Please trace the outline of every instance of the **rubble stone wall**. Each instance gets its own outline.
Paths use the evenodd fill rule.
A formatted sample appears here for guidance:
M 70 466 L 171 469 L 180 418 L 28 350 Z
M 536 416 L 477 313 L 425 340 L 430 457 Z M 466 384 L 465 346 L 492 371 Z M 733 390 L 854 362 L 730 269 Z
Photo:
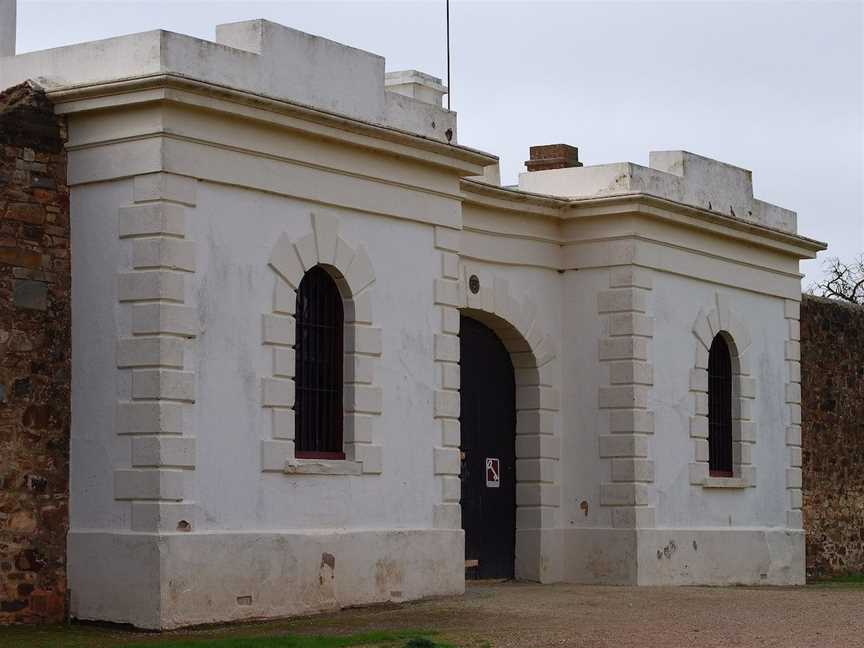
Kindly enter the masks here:
M 55 622 L 66 616 L 66 537 L 68 525 L 68 473 L 70 409 L 70 240 L 68 188 L 66 182 L 65 128 L 42 91 L 31 84 L 18 85 L 0 93 L 0 623 Z
M 808 576 L 817 577 L 864 573 L 864 306 L 848 305 L 838 301 L 805 297 L 801 306 L 802 387 L 803 502 Z

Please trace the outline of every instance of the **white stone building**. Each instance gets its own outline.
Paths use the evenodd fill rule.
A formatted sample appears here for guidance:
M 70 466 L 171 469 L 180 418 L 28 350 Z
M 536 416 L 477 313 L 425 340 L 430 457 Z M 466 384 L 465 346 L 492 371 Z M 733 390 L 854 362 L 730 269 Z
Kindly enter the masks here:
M 441 108 L 441 81 L 415 71 L 386 74 L 382 57 L 257 19 L 217 27 L 215 43 L 160 30 L 16 56 L 7 41 L 0 67 L 0 88 L 35 79 L 68 120 L 73 262 L 73 402 L 69 579 L 73 616 L 154 628 L 311 612 L 344 606 L 462 592 L 466 576 L 501 575 L 543 582 L 647 584 L 796 584 L 804 581 L 800 451 L 799 263 L 825 246 L 797 234 L 795 213 L 754 198 L 750 171 L 680 151 L 652 152 L 648 168 L 631 163 L 576 167 L 571 148 L 540 149 L 517 187 L 498 187 L 496 157 L 456 144 L 456 115 Z

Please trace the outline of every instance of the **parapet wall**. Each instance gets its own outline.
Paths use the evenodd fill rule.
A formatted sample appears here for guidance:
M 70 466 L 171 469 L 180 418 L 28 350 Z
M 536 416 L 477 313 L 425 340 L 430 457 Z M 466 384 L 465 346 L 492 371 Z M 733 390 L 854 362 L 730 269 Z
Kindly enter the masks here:
M 864 573 L 864 306 L 849 305 L 836 301 L 805 296 L 801 309 L 803 491 L 803 508 L 806 533 L 807 571 L 809 576 L 829 576 Z
M 70 301 L 69 204 L 66 178 L 65 131 L 44 94 L 26 83 L 0 93 L 0 623 L 55 622 L 63 619 L 66 611 L 66 536 L 68 525 L 68 473 L 70 409 Z

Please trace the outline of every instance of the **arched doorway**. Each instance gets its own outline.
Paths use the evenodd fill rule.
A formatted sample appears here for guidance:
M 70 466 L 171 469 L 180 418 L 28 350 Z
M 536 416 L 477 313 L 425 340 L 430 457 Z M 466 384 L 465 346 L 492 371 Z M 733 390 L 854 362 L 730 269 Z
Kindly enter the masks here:
M 515 375 L 510 353 L 494 331 L 478 321 L 462 315 L 460 319 L 461 403 L 461 437 L 462 525 L 465 532 L 466 579 L 510 578 L 514 576 L 515 547 L 516 475 L 515 444 L 516 410 Z

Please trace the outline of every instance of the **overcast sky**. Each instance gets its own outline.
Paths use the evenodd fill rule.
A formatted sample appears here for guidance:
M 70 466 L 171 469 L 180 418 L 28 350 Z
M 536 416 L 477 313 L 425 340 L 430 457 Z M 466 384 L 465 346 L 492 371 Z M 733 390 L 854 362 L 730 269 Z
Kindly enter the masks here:
M 829 255 L 850 259 L 864 250 L 864 2 L 668 2 L 467 2 L 451 0 L 451 54 L 452 108 L 459 112 L 459 142 L 501 156 L 503 183 L 514 183 L 531 145 L 562 142 L 578 146 L 585 164 L 625 161 L 647 164 L 649 150 L 684 149 L 752 169 L 756 196 L 799 212 L 799 233 L 830 243 Z M 444 34 L 445 0 L 388 2 L 247 2 L 121 1 L 101 2 L 18 0 L 18 52 L 22 52 L 158 28 L 213 39 L 215 24 L 261 17 L 384 55 L 388 70 L 414 68 L 445 77 Z M 817 275 L 821 262 L 804 263 L 805 287 Z

